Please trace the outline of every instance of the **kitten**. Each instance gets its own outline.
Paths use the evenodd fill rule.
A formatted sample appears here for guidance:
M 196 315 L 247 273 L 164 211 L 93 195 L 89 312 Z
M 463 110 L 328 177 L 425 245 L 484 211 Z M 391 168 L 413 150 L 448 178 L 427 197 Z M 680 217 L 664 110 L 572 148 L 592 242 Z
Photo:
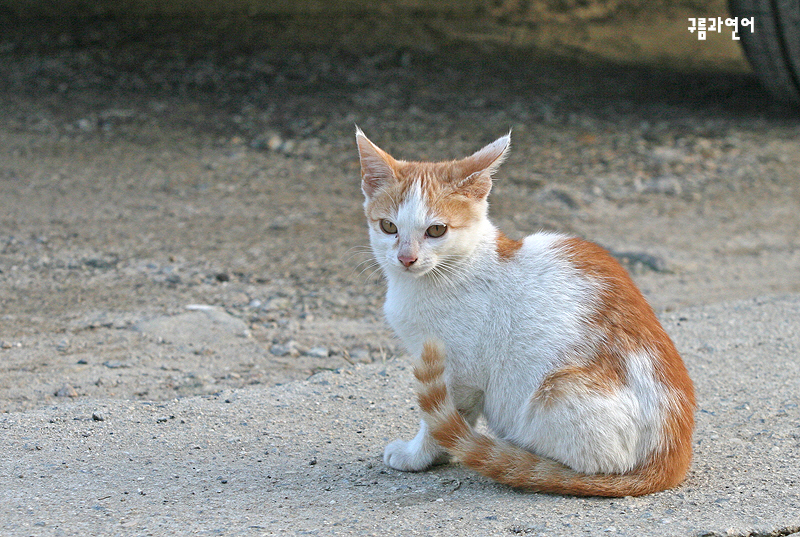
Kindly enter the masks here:
M 463 160 L 437 163 L 397 161 L 356 130 L 371 247 L 388 283 L 385 310 L 386 319 L 412 355 L 422 357 L 414 372 L 420 382 L 418 398 L 423 414 L 420 430 L 412 441 L 395 440 L 386 447 L 383 460 L 390 467 L 405 471 L 422 471 L 455 455 L 465 466 L 507 485 L 543 492 L 598 496 L 642 495 L 676 486 L 684 479 L 690 463 L 695 401 L 692 382 L 674 345 L 626 271 L 603 248 L 577 238 L 542 231 L 517 242 L 506 237 L 486 217 L 493 174 L 509 152 L 510 136 L 504 136 Z M 474 425 L 481 414 L 495 437 L 475 432 Z

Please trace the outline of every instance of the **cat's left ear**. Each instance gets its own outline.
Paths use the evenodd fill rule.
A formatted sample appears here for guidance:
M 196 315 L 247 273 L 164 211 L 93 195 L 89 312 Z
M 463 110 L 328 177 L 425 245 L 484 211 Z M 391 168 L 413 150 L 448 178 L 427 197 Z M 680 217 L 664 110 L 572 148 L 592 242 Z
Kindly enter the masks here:
M 488 196 L 492 183 L 492 176 L 505 159 L 510 147 L 510 133 L 498 139 L 461 161 L 462 168 L 465 178 L 459 182 L 458 188 L 468 196 L 477 199 L 483 199 Z
M 388 182 L 396 180 L 394 174 L 393 167 L 396 162 L 390 155 L 371 142 L 357 126 L 356 129 L 356 140 L 359 152 L 361 166 L 362 184 L 362 190 L 367 198 L 371 198 L 375 192 Z

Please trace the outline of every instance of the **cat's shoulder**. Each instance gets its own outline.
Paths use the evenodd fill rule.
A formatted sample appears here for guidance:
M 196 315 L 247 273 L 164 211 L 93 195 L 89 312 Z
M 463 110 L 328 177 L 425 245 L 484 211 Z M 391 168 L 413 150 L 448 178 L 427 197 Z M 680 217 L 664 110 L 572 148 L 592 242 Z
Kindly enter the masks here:
M 599 245 L 583 238 L 559 232 L 541 231 L 526 237 L 519 242 L 519 247 L 516 257 L 518 261 L 524 264 L 534 262 L 550 261 L 558 265 L 565 264 L 589 273 L 614 273 L 621 270 L 619 264 L 608 251 Z
M 547 252 L 555 251 L 559 250 L 566 241 L 576 238 L 563 233 L 550 231 L 540 231 L 527 236 L 521 241 L 522 245 L 520 249 L 530 253 Z
M 599 245 L 583 238 L 559 232 L 545 231 L 540 231 L 524 238 L 520 243 L 520 254 L 544 254 L 566 259 L 574 259 L 578 258 L 588 261 L 594 259 L 598 262 L 603 262 L 612 257 L 608 251 Z

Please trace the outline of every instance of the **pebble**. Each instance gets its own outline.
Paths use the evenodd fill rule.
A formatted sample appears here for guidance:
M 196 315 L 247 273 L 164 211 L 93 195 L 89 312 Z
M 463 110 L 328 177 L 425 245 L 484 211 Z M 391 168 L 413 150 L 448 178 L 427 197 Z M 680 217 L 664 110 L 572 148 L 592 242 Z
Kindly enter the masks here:
M 368 349 L 362 348 L 354 348 L 349 350 L 349 356 L 353 362 L 368 363 L 372 361 L 370 353 Z
M 281 357 L 289 355 L 291 352 L 291 348 L 289 345 L 275 344 L 270 347 L 270 353 L 276 356 Z
M 325 347 L 320 346 L 313 347 L 304 353 L 307 356 L 318 358 L 327 358 L 329 355 L 329 350 Z
M 673 176 L 659 176 L 646 181 L 636 183 L 635 188 L 639 193 L 650 194 L 660 194 L 670 196 L 680 196 L 683 192 L 683 186 L 680 178 Z
M 77 397 L 78 394 L 74 387 L 68 384 L 58 389 L 54 394 L 58 397 Z
M 297 143 L 291 139 L 283 139 L 278 133 L 267 133 L 253 139 L 250 144 L 251 148 L 259 150 L 267 150 L 272 152 L 288 154 L 294 152 Z
M 114 369 L 127 368 L 131 367 L 130 363 L 117 360 L 110 360 L 103 362 L 104 366 L 110 369 Z
M 612 255 L 624 265 L 635 272 L 640 272 L 644 269 L 659 273 L 669 273 L 670 271 L 668 264 L 663 258 L 642 252 L 620 252 L 612 251 Z
M 285 310 L 290 308 L 292 304 L 289 298 L 283 297 L 276 297 L 268 300 L 261 308 L 266 311 L 275 310 Z
M 284 143 L 283 139 L 277 134 L 272 134 L 274 135 L 269 136 L 266 144 L 268 149 L 272 151 L 279 151 Z

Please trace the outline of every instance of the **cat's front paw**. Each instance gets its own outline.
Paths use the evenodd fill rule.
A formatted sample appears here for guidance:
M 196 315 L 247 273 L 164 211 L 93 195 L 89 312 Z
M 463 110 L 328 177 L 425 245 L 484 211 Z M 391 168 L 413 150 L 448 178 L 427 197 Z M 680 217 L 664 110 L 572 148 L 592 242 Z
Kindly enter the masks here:
M 397 470 L 414 472 L 426 470 L 435 464 L 439 464 L 447 462 L 449 458 L 448 454 L 438 449 L 430 449 L 430 446 L 423 445 L 415 439 L 411 441 L 396 440 L 387 445 L 384 452 L 384 463 L 388 466 Z
M 388 466 L 395 469 L 403 471 L 421 471 L 426 469 L 432 465 L 432 461 L 429 455 L 425 453 L 421 453 L 419 449 L 413 449 L 412 445 L 414 441 L 395 440 L 386 446 L 384 453 L 384 463 Z

